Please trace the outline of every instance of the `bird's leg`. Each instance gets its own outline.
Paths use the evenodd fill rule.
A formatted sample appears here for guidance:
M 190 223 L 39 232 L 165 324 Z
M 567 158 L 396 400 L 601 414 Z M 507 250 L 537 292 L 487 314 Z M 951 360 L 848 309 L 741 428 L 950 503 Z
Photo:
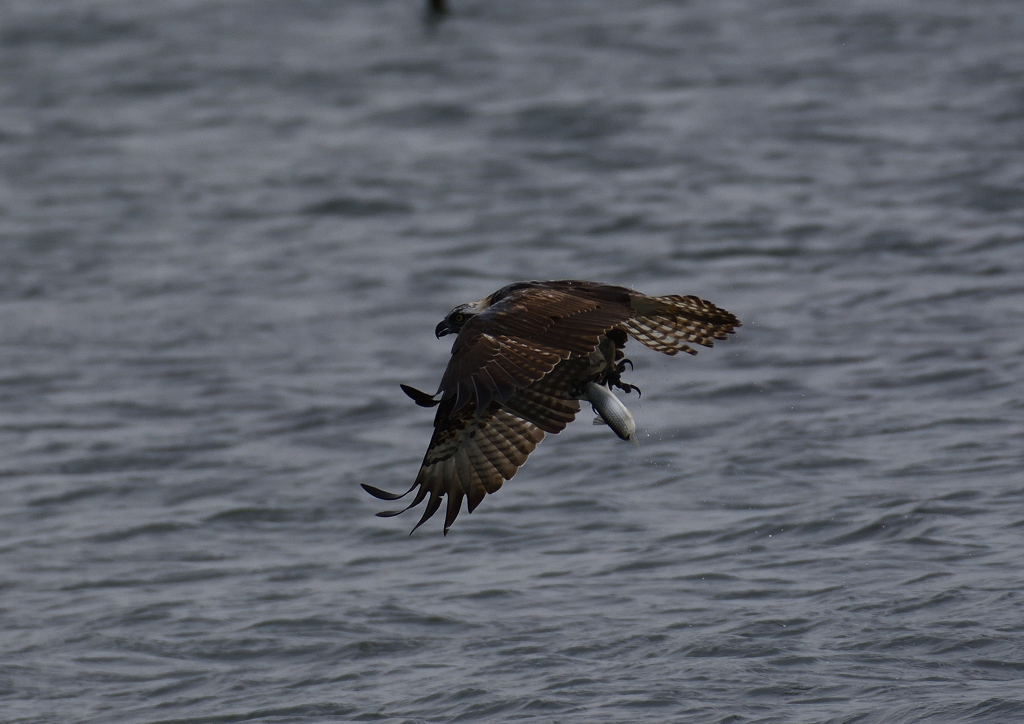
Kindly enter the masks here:
M 636 391 L 639 397 L 643 395 L 639 387 L 634 385 L 617 380 L 613 384 L 617 387 L 625 391 L 627 394 L 633 391 Z
M 604 351 L 606 362 L 605 377 L 601 382 L 611 387 L 618 387 L 628 394 L 634 390 L 640 395 L 639 387 L 621 381 L 621 374 L 625 371 L 627 363 L 631 371 L 633 367 L 633 362 L 624 356 L 624 347 L 628 339 L 624 330 L 616 328 L 608 332 L 605 338 L 610 348 Z
M 609 371 L 607 382 L 609 386 L 617 387 L 627 393 L 627 394 L 635 390 L 639 396 L 642 396 L 639 387 L 622 381 L 620 376 L 625 370 L 625 365 L 628 363 L 632 371 L 633 363 L 627 358 L 623 358 Z

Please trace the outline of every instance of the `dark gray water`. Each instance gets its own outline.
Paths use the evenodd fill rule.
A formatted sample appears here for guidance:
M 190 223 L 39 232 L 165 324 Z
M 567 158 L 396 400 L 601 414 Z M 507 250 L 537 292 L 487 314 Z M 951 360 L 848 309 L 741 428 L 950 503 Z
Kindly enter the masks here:
M 1024 225 L 1024 16 L 1018 1 L 453 0 L 453 14 L 431 27 L 413 0 L 6 0 L 0 8 L 0 719 L 5 722 L 1005 722 L 1024 719 Z M 450 348 L 431 331 L 450 307 L 523 278 L 591 278 L 654 293 L 698 294 L 736 313 L 745 324 L 733 339 L 685 360 L 634 348 L 639 450 L 583 419 L 543 443 L 517 477 L 442 538 L 437 517 L 408 538 L 415 515 L 383 520 L 359 482 L 402 491 L 411 483 L 430 434 L 431 412 L 412 405 L 397 383 L 434 389 Z

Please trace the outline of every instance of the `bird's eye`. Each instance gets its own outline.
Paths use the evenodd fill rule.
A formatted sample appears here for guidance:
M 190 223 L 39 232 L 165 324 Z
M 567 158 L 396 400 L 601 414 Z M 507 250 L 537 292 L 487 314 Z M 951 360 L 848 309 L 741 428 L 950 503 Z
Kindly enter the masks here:
M 459 313 L 460 314 L 455 315 L 454 320 L 455 322 L 459 323 L 463 322 L 465 318 L 463 314 Z

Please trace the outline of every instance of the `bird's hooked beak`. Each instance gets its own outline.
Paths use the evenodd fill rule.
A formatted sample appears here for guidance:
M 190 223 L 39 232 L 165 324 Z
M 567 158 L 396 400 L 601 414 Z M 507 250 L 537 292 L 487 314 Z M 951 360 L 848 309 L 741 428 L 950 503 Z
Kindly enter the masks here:
M 449 323 L 447 319 L 444 319 L 436 326 L 435 331 L 435 335 L 438 339 L 451 333 L 455 331 Z

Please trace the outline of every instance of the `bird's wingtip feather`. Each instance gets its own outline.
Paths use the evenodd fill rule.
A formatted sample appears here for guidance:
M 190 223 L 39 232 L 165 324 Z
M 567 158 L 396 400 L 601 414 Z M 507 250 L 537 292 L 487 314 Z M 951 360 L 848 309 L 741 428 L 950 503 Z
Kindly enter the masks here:
M 435 399 L 435 395 L 430 395 L 422 391 L 408 385 L 400 383 L 400 387 L 404 393 L 414 401 L 418 405 L 422 407 L 433 407 L 439 404 L 439 400 Z
M 362 483 L 361 486 L 366 492 L 378 499 L 389 501 L 398 500 L 411 492 L 412 488 L 401 494 L 390 493 L 374 486 L 368 484 Z

